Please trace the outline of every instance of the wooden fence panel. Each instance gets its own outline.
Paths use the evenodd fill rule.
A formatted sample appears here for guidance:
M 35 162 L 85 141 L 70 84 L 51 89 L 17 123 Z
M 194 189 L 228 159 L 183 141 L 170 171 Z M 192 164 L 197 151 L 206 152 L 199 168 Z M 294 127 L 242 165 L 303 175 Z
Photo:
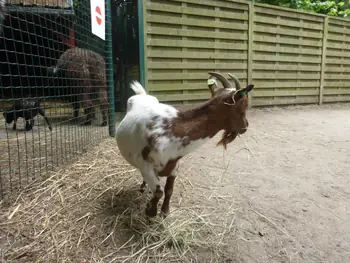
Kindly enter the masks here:
M 350 21 L 316 14 L 258 4 L 251 4 L 234 0 L 147 0 L 145 6 L 145 30 L 146 84 L 147 90 L 161 101 L 178 105 L 197 104 L 210 97 L 206 82 L 209 71 L 231 72 L 237 76 L 245 86 L 247 82 L 255 84 L 255 88 L 249 97 L 251 106 L 258 106 L 334 102 L 350 101 Z
M 326 49 L 325 70 L 324 79 L 323 102 L 341 102 L 350 101 L 350 21 L 341 20 L 339 19 L 329 18 L 328 29 L 328 35 L 326 45 Z
M 323 29 L 323 17 L 301 13 L 297 13 L 290 10 L 273 9 L 262 5 L 255 5 L 253 17 L 254 22 L 253 29 L 253 34 L 252 77 L 252 81 L 256 88 L 252 94 L 252 106 L 312 103 L 318 102 L 321 75 L 322 51 Z
M 248 4 L 224 0 L 204 0 L 200 1 L 194 0 L 148 0 L 146 4 L 146 58 L 147 62 L 146 79 L 147 90 L 161 101 L 165 101 L 174 104 L 194 104 L 210 98 L 210 93 L 206 84 L 209 71 L 231 72 L 237 75 L 244 85 L 247 81 L 248 39 Z

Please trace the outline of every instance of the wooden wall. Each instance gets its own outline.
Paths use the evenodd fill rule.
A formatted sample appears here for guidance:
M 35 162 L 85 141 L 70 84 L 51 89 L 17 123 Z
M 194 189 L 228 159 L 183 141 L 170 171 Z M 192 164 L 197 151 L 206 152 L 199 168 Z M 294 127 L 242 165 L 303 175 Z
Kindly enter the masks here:
M 242 84 L 253 83 L 256 87 L 250 98 L 252 106 L 282 105 L 344 101 L 350 101 L 350 21 L 309 13 L 257 4 L 228 0 L 145 0 L 145 31 L 146 89 L 161 101 L 176 104 L 197 104 L 210 96 L 206 83 L 209 71 L 231 72 L 241 79 Z

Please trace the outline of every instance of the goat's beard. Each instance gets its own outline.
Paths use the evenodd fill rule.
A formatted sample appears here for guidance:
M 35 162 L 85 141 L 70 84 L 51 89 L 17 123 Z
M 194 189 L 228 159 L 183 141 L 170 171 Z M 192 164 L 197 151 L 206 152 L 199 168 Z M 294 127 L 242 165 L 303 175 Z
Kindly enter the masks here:
M 227 144 L 231 143 L 237 136 L 238 134 L 237 132 L 233 132 L 225 131 L 222 136 L 221 140 L 217 143 L 217 146 L 222 145 L 223 145 L 223 146 L 226 151 L 227 147 Z

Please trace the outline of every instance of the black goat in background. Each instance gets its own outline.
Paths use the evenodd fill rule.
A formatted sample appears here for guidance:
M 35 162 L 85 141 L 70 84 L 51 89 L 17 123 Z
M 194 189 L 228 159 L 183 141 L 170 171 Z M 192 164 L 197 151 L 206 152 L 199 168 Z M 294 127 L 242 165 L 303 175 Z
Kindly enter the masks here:
M 49 120 L 45 114 L 44 108 L 40 107 L 40 99 L 27 98 L 25 99 L 16 100 L 13 104 L 12 107 L 8 110 L 3 112 L 3 115 L 7 124 L 11 124 L 14 120 L 13 129 L 14 130 L 16 130 L 16 123 L 18 118 L 21 117 L 25 119 L 26 123 L 25 130 L 29 131 L 33 128 L 34 124 L 34 118 L 39 114 L 44 118 L 51 132 L 52 128 Z

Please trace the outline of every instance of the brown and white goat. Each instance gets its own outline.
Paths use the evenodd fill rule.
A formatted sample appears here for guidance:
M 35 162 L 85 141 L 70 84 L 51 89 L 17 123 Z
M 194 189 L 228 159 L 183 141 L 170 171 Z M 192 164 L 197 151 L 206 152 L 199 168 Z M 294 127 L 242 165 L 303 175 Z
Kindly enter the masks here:
M 231 74 L 238 90 L 220 73 L 210 72 L 211 77 L 207 82 L 212 95 L 210 99 L 198 107 L 185 111 L 179 111 L 170 105 L 159 103 L 156 97 L 147 94 L 141 84 L 135 81 L 130 85 L 136 94 L 128 99 L 127 106 L 127 113 L 117 128 L 116 137 L 118 146 L 123 157 L 133 166 L 139 169 L 143 177 L 143 182 L 140 188 L 142 193 L 147 183 L 154 195 L 147 205 L 146 214 L 151 217 L 157 216 L 157 205 L 163 194 L 163 188 L 160 183 L 159 177 L 167 177 L 164 189 L 164 199 L 161 210 L 164 215 L 169 214 L 169 204 L 173 189 L 175 175 L 173 171 L 177 163 L 182 157 L 196 149 L 214 136 L 220 131 L 224 131 L 223 137 L 219 143 L 225 145 L 233 141 L 237 135 L 245 133 L 248 127 L 248 122 L 246 114 L 248 104 L 247 93 L 253 89 L 254 85 L 249 85 L 241 90 L 239 80 Z M 218 86 L 213 77 L 221 81 L 223 88 Z

